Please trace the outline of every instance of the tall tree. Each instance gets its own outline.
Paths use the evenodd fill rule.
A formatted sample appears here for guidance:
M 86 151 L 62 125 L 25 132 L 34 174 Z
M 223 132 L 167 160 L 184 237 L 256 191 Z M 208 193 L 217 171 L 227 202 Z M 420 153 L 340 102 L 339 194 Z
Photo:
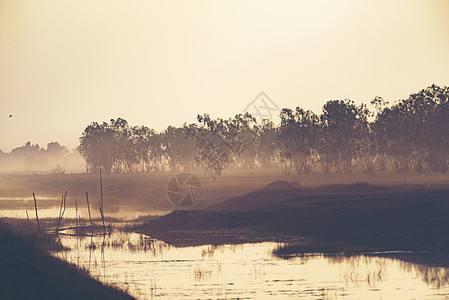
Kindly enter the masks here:
M 352 172 L 353 168 L 353 161 L 357 156 L 359 148 L 359 139 L 366 123 L 369 112 L 365 105 L 356 106 L 353 101 L 347 100 L 330 100 L 323 107 L 323 112 L 320 118 L 322 131 L 325 141 L 325 145 L 322 149 L 322 154 L 327 157 L 331 157 L 334 161 L 334 165 L 338 171 L 342 166 L 343 172 Z
M 317 156 L 319 125 L 319 119 L 313 112 L 297 107 L 294 113 L 291 109 L 283 109 L 280 116 L 281 118 L 281 122 L 279 130 L 279 137 L 282 147 L 282 151 L 286 160 L 290 159 L 294 166 L 298 174 L 307 173 L 311 172 L 317 160 Z
M 255 120 L 249 113 L 244 115 L 238 114 L 232 119 L 223 120 L 222 118 L 212 119 L 209 114 L 198 115 L 199 126 L 192 125 L 184 127 L 188 136 L 195 140 L 195 146 L 198 152 L 196 158 L 197 162 L 205 168 L 209 172 L 213 172 L 217 175 L 221 175 L 221 171 L 234 162 L 236 157 L 242 154 L 245 149 L 247 140 L 243 138 L 242 134 L 246 135 L 245 131 L 252 130 Z
M 189 139 L 185 131 L 182 127 L 176 127 L 170 126 L 162 133 L 162 146 L 165 151 L 169 166 L 172 171 L 178 171 L 182 169 L 186 170 L 190 170 L 194 167 L 195 146 L 193 141 Z
M 80 138 L 80 144 L 78 147 L 79 152 L 84 158 L 86 162 L 86 167 L 88 172 L 95 172 L 102 168 L 107 173 L 111 172 L 117 158 L 115 157 L 113 152 L 115 140 L 115 136 L 113 131 L 105 121 L 101 124 L 94 122 L 86 127 Z
M 255 142 L 255 148 L 256 156 L 257 160 L 262 168 L 272 168 L 279 159 L 279 148 L 276 141 L 277 137 L 276 132 L 276 128 L 273 122 L 266 119 L 262 121 L 262 125 L 259 125 L 257 138 Z

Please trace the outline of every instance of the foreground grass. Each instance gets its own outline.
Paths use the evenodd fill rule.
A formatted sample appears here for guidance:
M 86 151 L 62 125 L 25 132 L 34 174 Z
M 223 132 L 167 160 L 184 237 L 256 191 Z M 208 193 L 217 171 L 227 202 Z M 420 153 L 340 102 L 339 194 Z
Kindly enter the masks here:
M 47 236 L 34 233 L 17 232 L 4 222 L 0 221 L 0 299 L 134 299 L 123 291 L 105 285 L 89 276 L 87 271 L 78 269 L 73 265 L 53 257 L 44 250 L 58 248 L 57 244 Z

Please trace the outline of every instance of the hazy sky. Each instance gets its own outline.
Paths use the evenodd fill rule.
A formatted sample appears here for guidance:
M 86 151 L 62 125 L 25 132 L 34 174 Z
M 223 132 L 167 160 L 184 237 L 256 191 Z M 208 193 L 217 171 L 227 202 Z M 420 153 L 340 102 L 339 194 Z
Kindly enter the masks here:
M 194 122 L 197 114 L 207 112 L 216 117 L 229 117 L 241 112 L 262 90 L 280 107 L 303 107 L 319 113 L 327 100 L 349 98 L 358 103 L 368 103 L 376 94 L 391 102 L 401 99 L 434 83 L 444 86 L 449 85 L 449 0 L 327 1 L 263 1 L 225 0 L 221 1 L 77 0 L 0 0 L 0 149 L 6 152 L 29 141 L 45 146 L 48 142 L 57 141 L 71 148 L 77 146 L 79 137 L 86 126 L 93 121 L 107 121 L 112 118 L 123 117 L 132 125 L 145 125 L 161 131 L 168 126 Z

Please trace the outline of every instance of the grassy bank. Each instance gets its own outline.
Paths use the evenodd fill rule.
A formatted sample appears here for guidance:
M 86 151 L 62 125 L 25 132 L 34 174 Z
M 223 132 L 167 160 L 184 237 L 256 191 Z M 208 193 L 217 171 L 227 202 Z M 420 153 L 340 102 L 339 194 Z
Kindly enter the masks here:
M 122 291 L 105 285 L 90 277 L 87 271 L 78 269 L 73 265 L 53 257 L 46 251 L 58 249 L 59 245 L 47 236 L 31 233 L 20 232 L 11 229 L 9 225 L 0 220 L 0 299 L 134 299 Z
M 152 235 L 172 243 L 181 243 L 183 237 L 193 241 L 196 234 L 200 240 L 208 240 L 207 234 L 227 230 L 233 231 L 248 230 L 262 235 L 307 237 L 290 250 L 298 252 L 344 252 L 380 250 L 384 251 L 407 250 L 449 251 L 449 187 L 445 185 L 433 186 L 422 185 L 404 186 L 375 186 L 367 184 L 355 184 L 280 190 L 262 190 L 244 195 L 213 206 L 209 210 L 187 211 L 178 211 L 136 228 L 138 231 Z

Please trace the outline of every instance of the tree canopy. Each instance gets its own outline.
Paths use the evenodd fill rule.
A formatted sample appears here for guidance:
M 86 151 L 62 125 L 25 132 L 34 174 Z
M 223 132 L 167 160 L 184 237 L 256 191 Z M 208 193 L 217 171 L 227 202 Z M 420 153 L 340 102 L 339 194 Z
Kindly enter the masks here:
M 376 96 L 370 102 L 375 112 L 370 111 L 365 104 L 357 105 L 351 100 L 330 100 L 325 103 L 320 115 L 300 107 L 294 109 L 284 108 L 280 113 L 281 123 L 277 126 L 269 120 L 263 120 L 261 125 L 249 113 L 239 114 L 230 119 L 212 118 L 209 114 L 197 115 L 197 123 L 185 124 L 181 127 L 170 126 L 160 133 L 145 126 L 130 127 L 127 121 L 121 118 L 101 123 L 94 122 L 87 126 L 80 138 L 79 151 L 85 159 L 89 171 L 97 171 L 100 167 L 106 172 L 144 172 L 170 170 L 176 171 L 200 168 L 211 174 L 218 175 L 226 168 L 267 168 L 282 167 L 286 174 L 293 168 L 299 174 L 321 170 L 323 172 L 351 172 L 356 169 L 366 172 L 383 171 L 390 169 L 400 172 L 412 170 L 420 173 L 431 169 L 447 173 L 449 158 L 449 88 L 433 85 L 389 106 L 382 97 Z M 48 145 L 51 151 L 58 149 L 57 145 Z

